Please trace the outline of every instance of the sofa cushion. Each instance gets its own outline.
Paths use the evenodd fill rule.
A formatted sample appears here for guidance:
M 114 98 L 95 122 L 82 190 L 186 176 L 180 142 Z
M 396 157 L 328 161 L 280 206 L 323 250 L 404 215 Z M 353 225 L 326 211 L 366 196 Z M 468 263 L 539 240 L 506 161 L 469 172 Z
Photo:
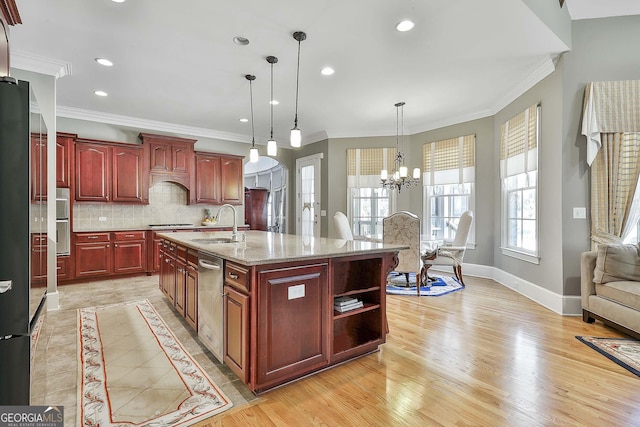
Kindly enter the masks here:
M 630 281 L 618 281 L 616 282 L 609 282 L 605 284 L 596 284 L 596 294 L 601 297 L 640 311 L 640 282 Z
M 594 282 L 602 284 L 614 281 L 636 281 L 640 282 L 640 256 L 638 252 L 638 245 L 624 244 L 603 244 L 598 245 L 596 265 L 594 272 Z

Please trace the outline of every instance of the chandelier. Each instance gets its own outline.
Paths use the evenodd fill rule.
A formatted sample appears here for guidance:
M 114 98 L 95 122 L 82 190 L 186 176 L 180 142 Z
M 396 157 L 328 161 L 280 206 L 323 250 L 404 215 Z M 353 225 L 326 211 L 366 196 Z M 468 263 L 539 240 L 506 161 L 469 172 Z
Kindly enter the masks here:
M 396 110 L 396 120 L 397 124 L 396 135 L 396 152 L 394 160 L 394 169 L 390 175 L 386 169 L 381 170 L 380 177 L 383 188 L 391 190 L 396 189 L 400 192 L 403 188 L 407 188 L 419 184 L 420 180 L 420 168 L 414 168 L 412 177 L 408 177 L 408 169 L 404 164 L 404 153 L 399 150 L 401 145 L 403 148 L 404 137 L 403 108 L 406 102 L 400 102 L 395 104 Z

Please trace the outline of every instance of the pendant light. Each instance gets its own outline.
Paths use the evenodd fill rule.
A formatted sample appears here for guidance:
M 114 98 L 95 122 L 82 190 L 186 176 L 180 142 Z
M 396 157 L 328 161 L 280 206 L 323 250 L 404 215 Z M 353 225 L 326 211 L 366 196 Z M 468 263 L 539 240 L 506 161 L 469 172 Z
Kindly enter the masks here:
M 252 139 L 252 144 L 251 148 L 249 152 L 249 160 L 251 163 L 255 163 L 259 161 L 259 155 L 258 150 L 255 146 L 254 125 L 253 103 L 252 96 L 252 81 L 257 78 L 253 75 L 248 74 L 244 77 L 249 81 L 250 89 L 250 99 L 251 117 Z
M 271 123 L 270 138 L 267 142 L 267 155 L 273 157 L 277 155 L 277 144 L 273 136 L 273 107 L 274 103 L 273 90 L 273 64 L 278 63 L 278 58 L 274 56 L 267 56 L 266 60 L 270 64 L 271 68 L 271 80 L 270 87 L 271 85 L 270 106 L 270 119 Z
M 292 147 L 301 147 L 301 132 L 298 128 L 298 114 L 297 116 L 298 108 L 299 77 L 300 61 L 300 47 L 301 41 L 306 40 L 306 33 L 301 31 L 297 31 L 293 33 L 293 37 L 298 43 L 298 56 L 297 65 L 296 88 L 295 113 L 294 126 L 291 130 L 290 139 L 290 143 Z
M 408 169 L 404 163 L 405 156 L 402 150 L 404 147 L 404 115 L 403 111 L 405 102 L 399 102 L 394 105 L 396 108 L 396 152 L 394 160 L 394 169 L 390 176 L 386 169 L 381 170 L 380 177 L 383 188 L 386 188 L 390 190 L 395 189 L 400 193 L 403 188 L 408 188 L 419 184 L 420 172 L 420 168 L 414 168 L 412 177 L 408 177 Z

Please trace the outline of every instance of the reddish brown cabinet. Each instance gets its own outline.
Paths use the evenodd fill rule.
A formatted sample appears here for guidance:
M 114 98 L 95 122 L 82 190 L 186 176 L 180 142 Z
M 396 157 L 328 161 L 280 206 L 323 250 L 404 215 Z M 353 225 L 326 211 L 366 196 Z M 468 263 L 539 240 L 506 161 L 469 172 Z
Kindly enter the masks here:
M 139 146 L 130 147 L 118 146 L 112 147 L 112 178 L 111 182 L 112 194 L 112 202 L 120 202 L 148 203 L 148 183 L 145 159 L 143 147 Z
M 106 276 L 112 273 L 112 253 L 110 239 L 110 233 L 106 232 L 102 233 L 75 233 L 75 274 L 76 278 L 101 276 Z
M 249 384 L 249 325 L 250 313 L 249 296 L 229 286 L 225 286 L 224 310 L 224 362 L 245 384 Z
M 75 153 L 75 183 L 75 201 L 131 203 L 143 204 L 148 203 L 148 177 L 146 173 L 147 165 L 143 146 L 131 144 L 110 143 L 98 141 L 77 139 Z
M 114 274 L 125 273 L 131 273 L 144 272 L 146 269 L 146 240 L 144 231 L 134 231 L 130 232 L 113 232 Z
M 47 187 L 46 183 L 47 171 L 47 140 L 46 135 L 35 134 L 31 134 L 31 199 L 34 201 L 43 201 L 47 199 Z
M 196 331 L 198 331 L 198 309 L 197 305 L 198 297 L 198 258 L 197 253 L 192 253 L 190 250 L 187 257 L 187 261 L 185 277 L 185 297 L 184 316 L 188 324 Z
M 243 201 L 243 191 L 242 182 L 243 178 L 242 157 L 201 152 L 196 152 L 195 159 L 196 166 L 195 181 L 195 203 L 212 204 L 223 204 L 227 203 L 240 205 Z
M 257 230 L 268 231 L 268 203 L 269 191 L 264 188 L 245 188 L 244 195 L 244 202 L 245 224 L 249 225 L 251 230 Z
M 31 235 L 31 283 L 36 287 L 46 286 L 47 270 L 47 235 L 38 233 Z
M 140 133 L 139 136 L 145 146 L 148 146 L 149 164 L 149 177 L 150 185 L 163 181 L 170 181 L 178 183 L 184 186 L 187 190 L 192 190 L 192 174 L 194 158 L 194 145 L 197 140 L 169 136 Z
M 197 301 L 198 283 L 197 252 L 192 252 L 183 246 L 177 245 L 166 240 L 162 240 L 159 255 L 160 265 L 159 286 L 161 290 L 182 317 L 197 331 Z
M 75 201 L 108 202 L 110 199 L 110 190 L 109 179 L 111 175 L 110 148 L 106 145 L 97 144 L 82 142 L 77 142 L 75 149 L 75 183 Z
M 72 180 L 72 169 L 74 149 L 74 139 L 78 136 L 74 134 L 57 133 L 56 144 L 56 186 L 59 188 L 70 188 Z

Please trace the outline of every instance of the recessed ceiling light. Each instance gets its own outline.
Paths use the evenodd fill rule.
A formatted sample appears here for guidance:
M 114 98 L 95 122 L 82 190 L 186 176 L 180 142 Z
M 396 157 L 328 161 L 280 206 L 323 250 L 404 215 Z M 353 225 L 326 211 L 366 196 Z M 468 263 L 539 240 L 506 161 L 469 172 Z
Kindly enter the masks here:
M 404 20 L 399 22 L 396 26 L 397 31 L 404 32 L 408 31 L 414 28 L 415 25 L 413 21 L 408 20 Z
M 240 119 L 239 120 L 239 121 L 244 123 L 249 121 L 248 120 L 247 118 L 242 118 Z
M 273 105 L 279 105 L 279 101 L 274 99 L 275 100 L 270 101 L 270 104 Z
M 105 58 L 95 58 L 95 61 L 101 65 L 109 67 L 113 66 L 113 62 Z
M 111 0 L 114 2 L 118 3 L 122 3 L 126 0 Z
M 108 93 L 104 91 L 100 90 L 96 90 L 95 92 L 94 90 L 94 94 L 98 96 L 104 97 L 108 96 Z
M 335 71 L 333 68 L 326 66 L 328 67 L 324 67 L 321 71 L 321 74 L 326 75 L 326 76 L 333 75 Z
M 233 38 L 233 42 L 236 44 L 241 45 L 247 45 L 249 44 L 249 40 L 246 38 L 241 36 L 237 36 Z

